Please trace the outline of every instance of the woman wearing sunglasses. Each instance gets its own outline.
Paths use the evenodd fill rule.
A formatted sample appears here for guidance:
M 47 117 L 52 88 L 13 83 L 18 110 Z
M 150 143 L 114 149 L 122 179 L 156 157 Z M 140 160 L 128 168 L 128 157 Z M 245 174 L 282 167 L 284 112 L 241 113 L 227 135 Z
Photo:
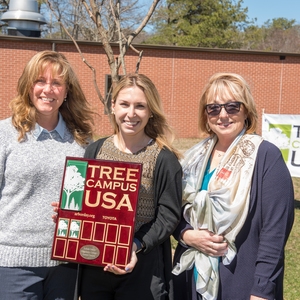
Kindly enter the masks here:
M 199 130 L 209 136 L 188 151 L 182 161 L 183 171 L 183 217 L 174 235 L 178 242 L 174 259 L 174 273 L 175 300 L 192 300 L 203 299 L 234 300 L 283 299 L 284 247 L 292 227 L 294 216 L 294 198 L 292 180 L 278 148 L 255 134 L 257 127 L 257 111 L 248 85 L 240 75 L 228 73 L 218 73 L 211 77 L 202 94 L 199 107 Z

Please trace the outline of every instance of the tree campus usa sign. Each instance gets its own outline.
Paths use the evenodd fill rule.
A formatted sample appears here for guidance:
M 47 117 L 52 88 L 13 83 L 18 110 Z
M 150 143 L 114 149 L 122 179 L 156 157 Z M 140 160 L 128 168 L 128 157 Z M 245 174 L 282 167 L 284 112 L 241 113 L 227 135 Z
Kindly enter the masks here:
M 276 145 L 281 151 L 283 158 L 286 163 L 292 177 L 300 177 L 300 115 L 274 114 L 263 114 L 262 119 L 262 135 L 264 139 L 269 141 Z
M 113 264 L 119 267 L 125 267 L 130 260 L 134 231 L 134 227 L 142 169 L 142 164 L 138 163 L 67 157 L 66 160 L 57 219 L 51 259 L 102 266 Z

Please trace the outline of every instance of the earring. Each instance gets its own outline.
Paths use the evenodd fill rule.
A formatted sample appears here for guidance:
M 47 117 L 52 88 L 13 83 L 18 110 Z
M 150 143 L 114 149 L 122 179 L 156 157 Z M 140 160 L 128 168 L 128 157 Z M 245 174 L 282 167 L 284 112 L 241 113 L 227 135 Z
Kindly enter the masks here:
M 114 115 L 114 110 L 113 111 L 112 109 L 111 114 Z
M 67 98 L 64 98 L 64 102 L 68 101 L 67 100 Z
M 153 114 L 152 115 L 151 113 L 150 118 L 153 118 Z
M 210 128 L 208 123 L 206 123 L 206 129 L 209 134 L 211 132 L 211 128 Z

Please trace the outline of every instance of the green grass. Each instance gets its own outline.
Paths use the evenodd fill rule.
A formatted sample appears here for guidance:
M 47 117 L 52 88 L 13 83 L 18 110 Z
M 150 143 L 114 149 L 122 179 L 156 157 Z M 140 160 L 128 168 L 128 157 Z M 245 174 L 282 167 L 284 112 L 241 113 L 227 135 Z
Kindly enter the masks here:
M 285 249 L 286 250 L 285 265 L 284 290 L 284 300 L 299 300 L 300 298 L 299 280 L 300 272 L 300 265 L 299 261 L 300 257 L 300 178 L 293 178 L 294 189 L 295 195 L 295 219 L 294 224 Z M 196 138 L 194 139 L 177 139 L 174 144 L 177 148 L 184 152 L 201 140 Z M 172 237 L 172 241 L 171 239 L 173 249 L 175 249 L 177 243 Z
M 294 189 L 295 195 L 295 219 L 293 227 L 286 246 L 285 270 L 284 285 L 284 300 L 299 300 L 300 298 L 299 280 L 300 270 L 299 257 L 300 259 L 300 178 L 293 178 Z

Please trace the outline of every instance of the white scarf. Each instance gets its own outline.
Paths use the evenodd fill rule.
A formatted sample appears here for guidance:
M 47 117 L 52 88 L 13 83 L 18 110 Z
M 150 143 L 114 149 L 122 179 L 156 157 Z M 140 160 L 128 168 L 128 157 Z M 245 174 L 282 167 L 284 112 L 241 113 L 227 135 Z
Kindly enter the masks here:
M 263 139 L 257 135 L 244 134 L 246 130 L 243 130 L 229 147 L 211 178 L 208 185 L 208 191 L 203 190 L 199 192 L 202 182 L 207 164 L 217 140 L 216 136 L 204 140 L 199 143 L 186 152 L 184 158 L 181 163 L 183 168 L 183 193 L 184 217 L 189 224 L 195 229 L 206 229 L 219 235 L 223 235 L 228 244 L 228 253 L 222 259 L 223 264 L 230 264 L 236 254 L 235 239 L 244 223 L 248 213 L 251 182 L 258 148 Z M 198 274 L 196 282 L 196 291 L 202 295 L 203 300 L 212 300 L 217 299 L 219 283 L 219 273 L 218 271 L 219 257 L 209 256 L 191 247 L 183 253 L 178 264 L 174 268 L 172 272 L 176 275 L 195 267 Z

